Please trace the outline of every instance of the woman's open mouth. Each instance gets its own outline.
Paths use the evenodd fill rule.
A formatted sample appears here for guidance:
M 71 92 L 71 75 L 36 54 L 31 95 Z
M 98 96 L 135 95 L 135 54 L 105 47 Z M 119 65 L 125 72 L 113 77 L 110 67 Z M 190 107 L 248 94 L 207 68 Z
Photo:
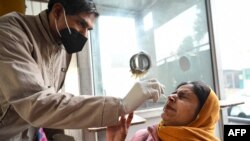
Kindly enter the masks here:
M 166 110 L 177 111 L 175 109 L 168 104 L 166 105 L 165 106 L 163 110 L 164 110 L 165 113 Z

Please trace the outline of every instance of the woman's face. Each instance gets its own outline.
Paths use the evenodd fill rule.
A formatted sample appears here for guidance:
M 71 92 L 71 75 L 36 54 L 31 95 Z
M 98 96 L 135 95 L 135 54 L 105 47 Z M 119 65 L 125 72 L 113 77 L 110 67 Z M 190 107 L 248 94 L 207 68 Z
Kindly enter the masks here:
M 187 84 L 181 86 L 174 92 L 169 96 L 167 102 L 164 107 L 163 112 L 161 115 L 162 118 L 164 122 L 164 125 L 173 126 L 184 126 L 188 124 L 193 121 L 196 117 L 197 111 L 199 105 L 199 101 L 197 97 L 193 91 L 192 90 L 193 85 L 191 84 Z

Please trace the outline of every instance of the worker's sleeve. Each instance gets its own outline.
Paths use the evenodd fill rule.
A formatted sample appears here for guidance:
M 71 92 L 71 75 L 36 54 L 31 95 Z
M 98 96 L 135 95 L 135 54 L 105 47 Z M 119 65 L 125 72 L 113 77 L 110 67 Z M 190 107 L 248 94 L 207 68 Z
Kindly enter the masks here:
M 9 104 L 14 107 L 14 108 L 21 118 L 33 126 L 37 127 L 56 128 L 62 129 L 63 128 L 81 128 L 101 126 L 112 125 L 117 123 L 120 114 L 121 100 L 113 97 L 96 97 L 76 96 L 66 93 L 58 93 L 52 88 L 45 87 L 40 69 L 35 61 L 32 57 L 32 46 L 26 36 L 21 34 L 18 33 L 18 29 L 9 28 L 5 30 L 0 29 L 0 92 Z

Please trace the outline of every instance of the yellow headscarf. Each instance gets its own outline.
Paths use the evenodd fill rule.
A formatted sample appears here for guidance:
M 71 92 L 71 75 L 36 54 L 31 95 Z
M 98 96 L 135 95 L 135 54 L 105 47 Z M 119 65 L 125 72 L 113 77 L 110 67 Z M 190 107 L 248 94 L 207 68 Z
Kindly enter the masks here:
M 219 119 L 219 111 L 220 109 L 219 102 L 218 98 L 212 89 L 211 89 L 210 93 L 207 98 L 203 106 L 195 120 L 187 126 L 164 126 L 162 121 L 159 125 L 157 132 L 159 138 L 163 141 L 184 141 L 182 140 L 189 141 L 218 141 L 219 139 L 215 137 L 214 132 L 215 126 Z

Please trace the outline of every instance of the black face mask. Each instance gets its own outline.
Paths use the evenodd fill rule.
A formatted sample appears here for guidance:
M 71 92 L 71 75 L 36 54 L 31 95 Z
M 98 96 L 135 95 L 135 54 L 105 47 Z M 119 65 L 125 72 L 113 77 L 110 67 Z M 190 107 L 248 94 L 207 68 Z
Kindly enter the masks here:
M 76 29 L 70 28 L 71 29 L 66 28 L 64 29 L 63 29 L 59 31 L 61 36 L 62 37 L 60 37 L 63 44 L 67 52 L 70 54 L 78 52 L 82 50 L 84 46 L 87 41 L 88 38 L 87 38 L 75 30 Z M 71 34 L 70 32 L 71 30 Z
M 57 22 L 55 18 L 55 23 L 56 29 L 59 35 L 64 46 L 66 51 L 70 54 L 78 52 L 82 50 L 87 40 L 87 38 L 74 29 L 73 28 L 69 28 L 67 21 L 66 16 L 65 10 L 63 8 L 63 12 L 66 26 L 68 27 L 63 29 L 59 31 L 58 32 Z

